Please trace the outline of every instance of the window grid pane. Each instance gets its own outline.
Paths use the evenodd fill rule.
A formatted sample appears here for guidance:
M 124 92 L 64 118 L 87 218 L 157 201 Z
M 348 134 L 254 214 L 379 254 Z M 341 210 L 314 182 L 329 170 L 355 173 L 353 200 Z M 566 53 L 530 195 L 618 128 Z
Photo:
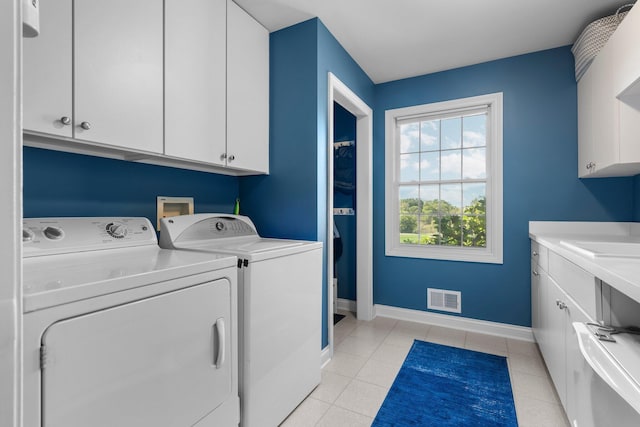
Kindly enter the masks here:
M 400 244 L 472 247 L 486 247 L 486 113 L 442 119 L 423 120 L 401 125 L 400 165 Z M 408 186 L 402 185 L 410 182 L 414 185 Z

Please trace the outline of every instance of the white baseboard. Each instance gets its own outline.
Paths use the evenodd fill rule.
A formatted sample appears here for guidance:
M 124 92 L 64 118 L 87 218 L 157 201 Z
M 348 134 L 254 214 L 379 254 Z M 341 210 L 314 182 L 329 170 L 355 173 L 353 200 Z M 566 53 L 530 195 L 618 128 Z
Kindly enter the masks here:
M 321 364 L 321 369 L 325 367 L 325 366 L 331 359 L 331 355 L 330 346 L 327 346 L 321 350 L 320 360 Z
M 374 307 L 376 316 L 440 326 L 467 331 L 480 333 L 533 342 L 534 338 L 531 328 L 501 323 L 448 315 L 418 310 L 408 309 L 376 304 Z
M 355 300 L 353 300 L 338 298 L 337 301 L 337 306 L 338 310 L 343 310 L 352 312 L 356 312 L 357 308 L 357 304 Z

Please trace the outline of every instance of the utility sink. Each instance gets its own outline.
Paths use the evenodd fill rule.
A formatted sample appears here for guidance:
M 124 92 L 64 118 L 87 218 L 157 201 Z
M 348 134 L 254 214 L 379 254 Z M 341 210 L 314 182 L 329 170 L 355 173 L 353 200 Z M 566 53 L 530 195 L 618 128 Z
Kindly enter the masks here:
M 601 258 L 605 257 L 612 258 L 640 258 L 640 242 L 613 242 L 591 241 L 561 241 L 560 244 L 574 251 L 586 256 L 593 258 Z

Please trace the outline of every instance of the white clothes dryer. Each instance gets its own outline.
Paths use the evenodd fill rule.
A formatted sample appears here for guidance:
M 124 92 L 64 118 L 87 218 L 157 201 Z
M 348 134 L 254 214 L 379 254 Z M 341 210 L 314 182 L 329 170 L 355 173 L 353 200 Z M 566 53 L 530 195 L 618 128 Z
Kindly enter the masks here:
M 153 225 L 145 218 L 38 218 L 23 220 L 24 352 L 24 427 L 76 427 L 237 426 L 239 422 L 239 400 L 237 386 L 237 269 L 235 256 L 216 256 L 159 249 Z
M 160 247 L 218 254 L 236 255 L 238 259 L 239 345 L 239 387 L 241 403 L 241 426 L 246 427 L 275 427 L 289 415 L 320 382 L 321 327 L 322 319 L 322 242 L 261 238 L 250 218 L 243 216 L 222 214 L 195 214 L 161 219 Z

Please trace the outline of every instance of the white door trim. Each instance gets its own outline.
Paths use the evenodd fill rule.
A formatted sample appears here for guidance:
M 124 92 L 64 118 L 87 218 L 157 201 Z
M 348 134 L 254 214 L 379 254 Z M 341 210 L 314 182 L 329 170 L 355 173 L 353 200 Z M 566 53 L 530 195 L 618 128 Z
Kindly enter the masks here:
M 373 298 L 372 261 L 373 236 L 372 227 L 372 143 L 373 113 L 370 107 L 332 73 L 328 73 L 328 165 L 327 190 L 328 194 L 327 231 L 328 260 L 327 265 L 328 308 L 329 344 L 333 353 L 333 247 L 333 152 L 333 129 L 334 125 L 333 108 L 334 100 L 356 117 L 356 181 L 357 185 L 356 196 L 356 229 L 357 239 L 356 243 L 357 319 L 372 320 L 374 316 Z
M 0 416 L 0 425 L 18 427 L 22 422 L 21 410 L 22 332 L 22 303 L 21 246 L 22 198 L 22 126 L 21 95 L 21 40 L 22 34 L 21 1 L 13 0 L 0 3 L 0 56 L 5 59 L 0 65 L 0 141 L 4 141 L 0 146 L 0 197 L 4 208 L 0 212 L 0 218 L 3 228 L 0 250 L 0 268 L 3 273 L 3 282 L 0 286 L 0 352 Z

